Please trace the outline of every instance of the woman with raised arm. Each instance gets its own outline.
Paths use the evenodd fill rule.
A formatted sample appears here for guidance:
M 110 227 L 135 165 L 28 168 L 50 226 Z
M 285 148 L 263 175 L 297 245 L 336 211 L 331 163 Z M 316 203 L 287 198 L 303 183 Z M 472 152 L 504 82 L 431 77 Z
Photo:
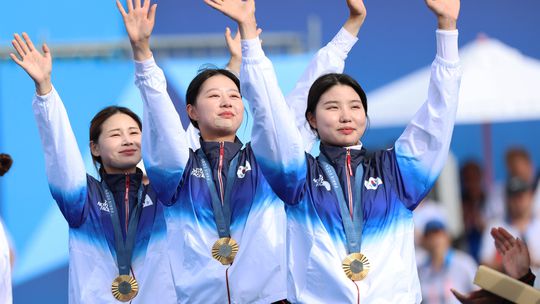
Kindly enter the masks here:
M 249 144 L 244 147 L 235 136 L 243 118 L 243 106 L 238 78 L 226 69 L 208 69 L 198 74 L 189 85 L 186 96 L 187 110 L 193 125 L 199 129 L 201 137 L 200 149 L 191 150 L 179 118 L 167 93 L 163 71 L 155 63 L 149 44 L 153 23 L 149 1 L 128 1 L 126 9 L 118 2 L 131 43 L 136 64 L 136 84 L 139 88 L 144 101 L 144 134 L 143 139 L 144 159 L 149 177 L 161 200 L 172 207 L 166 208 L 171 264 L 180 303 L 269 303 L 285 299 L 287 295 L 287 275 L 285 255 L 285 233 L 286 225 L 283 205 L 263 177 Z M 342 66 L 347 53 L 355 40 L 352 33 L 342 33 L 324 50 L 315 57 L 328 58 L 330 65 Z M 316 73 L 322 68 L 330 69 L 317 60 L 311 67 L 309 77 L 316 78 Z M 310 84 L 308 79 L 304 79 L 305 93 Z
M 341 74 L 331 74 L 320 77 L 311 87 L 307 101 L 306 119 L 321 139 L 321 155 L 317 158 L 304 154 L 301 137 L 278 86 L 271 62 L 265 56 L 255 35 L 254 0 L 204 0 L 210 5 L 237 21 L 242 35 L 243 61 L 241 71 L 241 84 L 254 116 L 253 148 L 261 169 L 274 190 L 286 204 L 288 223 L 289 301 L 300 303 L 420 303 L 421 295 L 414 254 L 412 211 L 431 188 L 447 157 L 457 108 L 460 77 L 456 23 L 459 11 L 459 0 L 427 0 L 426 4 L 436 14 L 439 24 L 437 32 L 437 55 L 433 63 L 427 101 L 420 109 L 395 144 L 393 149 L 377 152 L 371 157 L 367 156 L 360 141 L 366 128 L 367 104 L 365 93 L 357 82 L 349 76 Z
M 10 56 L 35 81 L 36 93 L 33 102 L 33 108 L 45 154 L 46 169 L 50 190 L 69 226 L 69 303 L 115 303 L 131 301 L 131 303 L 153 303 L 158 297 L 161 303 L 177 303 L 166 248 L 166 228 L 162 204 L 158 203 L 150 186 L 142 184 L 143 172 L 136 167 L 141 159 L 141 122 L 138 116 L 127 108 L 115 106 L 107 107 L 95 115 L 90 125 L 90 148 L 93 160 L 99 172 L 100 180 L 95 179 L 87 173 L 63 104 L 51 81 L 52 57 L 47 45 L 42 45 L 43 55 L 36 49 L 27 34 L 23 32 L 22 39 L 17 33 L 12 43 L 20 58 L 14 54 Z

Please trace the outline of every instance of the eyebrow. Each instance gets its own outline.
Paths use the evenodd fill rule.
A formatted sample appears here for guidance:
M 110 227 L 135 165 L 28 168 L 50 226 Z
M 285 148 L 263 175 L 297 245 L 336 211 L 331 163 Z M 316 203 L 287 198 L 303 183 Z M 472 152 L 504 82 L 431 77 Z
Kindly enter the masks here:
M 120 128 L 116 128 L 114 129 L 113 129 L 106 131 L 106 133 L 117 132 L 117 131 L 121 131 L 121 129 Z M 137 130 L 141 130 L 137 127 L 131 126 L 133 127 L 129 127 L 128 130 L 136 129 Z
M 230 91 L 240 94 L 240 91 L 236 88 L 230 88 L 225 91 L 227 92 L 232 92 Z M 222 91 L 221 90 L 220 88 L 211 88 L 207 90 L 202 94 L 206 94 L 214 90 Z

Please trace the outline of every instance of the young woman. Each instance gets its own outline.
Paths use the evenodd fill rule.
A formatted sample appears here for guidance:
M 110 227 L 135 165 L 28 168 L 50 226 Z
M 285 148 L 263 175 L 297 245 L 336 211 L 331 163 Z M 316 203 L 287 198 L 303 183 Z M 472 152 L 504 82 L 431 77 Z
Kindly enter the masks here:
M 426 1 L 427 5 L 437 15 L 439 26 L 437 33 L 437 55 L 433 65 L 427 101 L 418 112 L 392 149 L 378 152 L 368 159 L 360 141 L 366 127 L 367 115 L 367 103 L 365 93 L 355 80 L 344 74 L 333 74 L 322 76 L 311 87 L 307 101 L 306 119 L 321 139 L 321 155 L 317 158 L 305 154 L 300 144 L 301 138 L 278 86 L 271 62 L 266 58 L 255 35 L 254 0 L 206 0 L 206 2 L 238 22 L 242 37 L 243 61 L 240 75 L 243 92 L 251 107 L 254 117 L 253 149 L 261 169 L 274 190 L 287 205 L 288 229 L 289 301 L 298 303 L 420 303 L 421 296 L 414 255 L 412 211 L 432 186 L 444 163 L 448 152 L 457 106 L 460 75 L 458 62 L 456 22 L 459 10 L 459 0 Z
M 190 149 L 179 118 L 167 93 L 165 79 L 162 71 L 155 63 L 149 45 L 149 39 L 153 28 L 156 6 L 147 1 L 127 1 L 127 10 L 118 2 L 132 46 L 136 63 L 136 83 L 144 100 L 144 134 L 143 139 L 144 159 L 149 177 L 161 200 L 172 207 L 166 209 L 171 261 L 179 301 L 183 303 L 269 303 L 287 298 L 285 251 L 285 215 L 283 206 L 262 175 L 250 145 L 244 146 L 235 136 L 242 121 L 244 109 L 238 80 L 234 74 L 226 70 L 214 69 L 205 70 L 195 77 L 188 88 L 186 97 L 187 111 L 194 126 L 199 129 L 201 137 L 201 148 L 195 151 Z M 321 59 L 310 67 L 308 76 L 297 89 L 304 97 L 310 84 L 309 78 L 316 78 L 320 69 L 336 69 L 320 63 L 326 58 L 331 64 L 338 62 L 341 67 L 351 45 L 350 33 L 340 33 L 338 39 L 317 55 Z
M 69 247 L 70 251 L 69 278 L 69 303 L 116 303 L 130 301 L 134 303 L 153 303 L 157 297 L 163 303 L 176 303 L 176 297 L 166 250 L 166 229 L 162 204 L 158 203 L 150 187 L 142 183 L 142 172 L 136 166 L 141 159 L 141 123 L 137 115 L 126 108 L 113 106 L 103 109 L 92 120 L 90 127 L 90 147 L 94 163 L 98 165 L 101 180 L 97 180 L 85 172 L 84 163 L 76 142 L 63 104 L 51 81 L 52 57 L 47 45 L 43 45 L 43 55 L 36 49 L 27 34 L 23 33 L 24 40 L 16 33 L 12 42 L 20 58 L 11 53 L 11 58 L 26 71 L 36 84 L 36 93 L 32 103 L 45 154 L 47 176 L 52 195 L 69 225 Z

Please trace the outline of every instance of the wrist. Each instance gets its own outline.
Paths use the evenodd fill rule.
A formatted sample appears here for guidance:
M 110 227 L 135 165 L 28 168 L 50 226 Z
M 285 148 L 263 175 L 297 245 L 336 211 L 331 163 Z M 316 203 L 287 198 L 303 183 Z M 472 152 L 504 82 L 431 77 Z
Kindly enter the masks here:
M 438 19 L 438 28 L 444 30 L 455 30 L 457 27 L 457 20 L 452 18 L 441 16 L 439 16 Z
M 131 41 L 131 43 L 134 59 L 137 61 L 143 61 L 153 56 L 152 55 L 152 54 L 148 40 L 147 40 L 143 42 L 135 42 Z
M 35 82 L 36 91 L 37 95 L 41 96 L 46 95 L 52 91 L 52 83 L 49 76 L 49 78 L 43 80 L 39 82 Z
M 365 19 L 365 15 L 350 15 L 349 17 L 343 26 L 351 35 L 356 36 L 357 36 L 361 27 L 362 26 Z
M 241 39 L 248 40 L 248 39 L 252 39 L 257 37 L 257 24 L 254 16 L 249 17 L 245 19 L 247 20 L 238 21 L 239 30 L 240 30 Z

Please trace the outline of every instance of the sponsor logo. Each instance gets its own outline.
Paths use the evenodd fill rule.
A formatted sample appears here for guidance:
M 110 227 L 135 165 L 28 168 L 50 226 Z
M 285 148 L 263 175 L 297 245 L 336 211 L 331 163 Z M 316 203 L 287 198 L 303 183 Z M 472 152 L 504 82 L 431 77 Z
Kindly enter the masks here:
M 321 175 L 318 176 L 320 177 L 313 179 L 313 181 L 316 187 L 323 187 L 328 191 L 332 190 L 331 189 L 330 183 L 324 180 L 324 177 Z
M 111 213 L 109 206 L 107 202 L 101 203 L 103 202 L 98 201 L 97 204 L 99 206 L 100 210 L 108 213 Z
M 204 178 L 204 173 L 202 168 L 193 168 L 191 174 L 192 175 L 198 178 Z
M 153 205 L 153 203 L 150 197 L 147 195 L 145 198 L 145 199 L 142 206 L 143 208 L 146 207 Z

